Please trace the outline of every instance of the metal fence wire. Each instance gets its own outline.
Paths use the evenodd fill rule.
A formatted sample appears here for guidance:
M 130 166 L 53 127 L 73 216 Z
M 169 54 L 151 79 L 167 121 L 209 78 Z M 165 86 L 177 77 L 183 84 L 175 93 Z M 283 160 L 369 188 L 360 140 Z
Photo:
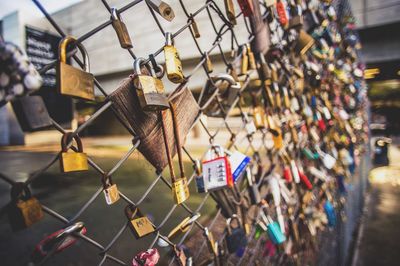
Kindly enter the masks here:
M 263 265 L 278 264 L 299 265 L 323 263 L 334 264 L 328 260 L 318 259 L 326 246 L 330 246 L 339 233 L 337 228 L 346 223 L 346 203 L 353 204 L 353 212 L 351 229 L 346 231 L 346 248 L 350 246 L 348 236 L 353 232 L 362 202 L 362 196 L 365 189 L 365 144 L 367 140 L 366 89 L 362 76 L 357 73 L 362 67 L 358 60 L 357 44 L 352 44 L 348 37 L 356 34 L 350 25 L 348 10 L 345 17 L 338 17 L 332 12 L 338 7 L 349 6 L 347 1 L 237 1 L 243 5 L 250 2 L 254 5 L 259 5 L 264 23 L 268 26 L 271 42 L 270 49 L 265 58 L 273 76 L 265 77 L 262 73 L 263 59 L 256 53 L 256 64 L 243 72 L 239 70 L 251 54 L 248 48 L 256 37 L 251 19 L 245 12 L 237 12 L 235 17 L 237 24 L 245 25 L 248 35 L 247 43 L 238 43 L 236 28 L 227 14 L 224 6 L 232 1 L 207 1 L 197 10 L 191 11 L 189 7 L 190 1 L 179 0 L 179 4 L 187 18 L 187 23 L 171 35 L 176 41 L 184 31 L 189 31 L 195 44 L 193 53 L 198 53 L 199 61 L 190 74 L 184 76 L 189 85 L 193 75 L 201 71 L 205 73 L 209 82 L 214 85 L 213 73 L 207 70 L 208 55 L 217 50 L 227 70 L 240 85 L 228 107 L 222 94 L 214 93 L 208 100 L 217 100 L 216 109 L 221 113 L 218 128 L 209 128 L 203 118 L 197 119 L 194 126 L 199 126 L 209 137 L 210 147 L 219 144 L 228 152 L 238 151 L 252 158 L 248 168 L 255 176 L 256 189 L 261 195 L 261 201 L 251 205 L 251 185 L 244 170 L 234 185 L 217 190 L 200 194 L 202 199 L 194 209 L 184 203 L 172 205 L 159 224 L 153 224 L 154 230 L 149 248 L 171 251 L 161 257 L 160 264 L 199 265 Z M 130 265 L 132 261 L 126 261 L 113 255 L 112 249 L 124 235 L 129 234 L 130 220 L 126 219 L 115 235 L 104 245 L 80 231 L 70 233 L 69 240 L 76 239 L 87 243 L 95 248 L 99 257 L 98 265 Z M 291 19 L 311 11 L 319 23 L 309 32 L 315 40 L 314 46 L 306 52 L 296 52 L 296 45 L 305 41 L 302 31 L 297 28 L 289 29 L 283 17 Z M 193 218 L 186 231 L 175 241 L 160 232 L 179 207 L 185 211 L 189 217 Z M 173 185 L 161 171 L 157 171 L 151 183 L 138 200 L 134 201 L 122 192 L 124 187 L 119 186 L 120 200 L 139 208 L 145 216 L 147 211 L 141 207 L 156 186 L 163 183 L 170 191 Z M 74 215 L 68 217 L 42 204 L 43 212 L 68 226 L 75 225 L 104 190 L 103 184 Z M 216 38 L 205 51 L 200 45 L 193 24 L 197 16 L 206 12 Z M 130 150 L 108 171 L 89 157 L 87 162 L 102 177 L 111 177 L 130 157 L 141 144 L 141 139 L 134 136 Z M 46 171 L 60 160 L 61 150 L 44 166 L 33 173 L 21 184 L 1 173 L 1 179 L 13 186 L 29 187 L 33 181 L 40 179 Z M 112 102 L 104 101 L 101 106 L 82 124 L 71 135 L 78 136 L 102 114 L 113 106 Z M 184 155 L 193 165 L 195 169 L 188 179 L 188 183 L 192 186 L 201 174 L 196 166 L 196 160 L 205 161 L 208 155 L 197 159 L 187 147 L 183 146 Z M 52 256 L 57 256 L 57 250 L 66 243 L 64 238 L 46 247 L 46 253 L 36 264 L 44 264 Z M 84 46 L 85 41 L 112 24 L 111 18 L 75 39 Z M 227 230 L 226 220 L 236 215 L 241 218 L 245 234 L 244 238 L 235 230 Z M 32 0 L 62 38 L 67 35 L 38 0 Z M 217 204 L 217 212 L 207 219 L 195 219 L 198 214 L 210 214 L 204 208 L 205 202 L 211 197 Z M 258 107 L 262 108 L 263 120 L 271 119 L 263 126 L 258 126 L 254 132 L 248 127 L 255 122 Z M 162 35 L 166 33 L 151 3 L 156 1 L 145 1 Z M 346 189 L 354 181 L 361 185 L 358 200 Z M 144 0 L 135 0 L 115 11 L 121 15 Z M 223 132 L 229 132 L 228 143 L 216 143 L 216 137 Z M 164 52 L 161 47 L 143 62 L 151 63 Z M 240 243 L 244 239 L 248 243 L 230 254 L 227 246 Z M 94 78 L 95 88 L 107 98 L 106 89 Z M 57 60 L 40 69 L 41 74 L 57 66 Z M 64 135 L 68 133 L 58 122 L 52 121 L 55 129 Z M 83 68 L 83 61 L 71 51 L 68 55 Z M 106 0 L 102 0 L 98 7 L 113 11 Z M 116 119 L 129 129 L 123 117 L 114 111 Z M 241 118 L 241 126 L 232 126 L 232 117 Z M 133 60 L 144 55 L 137 56 L 132 48 L 127 48 Z M 228 50 L 222 46 L 223 39 L 232 45 Z M 68 147 L 78 152 L 71 139 Z M 335 167 L 329 166 L 329 159 L 336 161 Z M 231 57 L 223 51 L 232 50 Z M 214 235 L 214 242 L 210 238 L 210 232 Z M 334 211 L 329 212 L 329 202 Z M 298 89 L 302 81 L 304 89 Z M 285 241 L 273 238 L 284 237 Z M 338 264 L 344 264 L 344 257 Z M 182 260 L 182 252 L 187 256 Z M 64 262 L 69 265 L 74 262 Z

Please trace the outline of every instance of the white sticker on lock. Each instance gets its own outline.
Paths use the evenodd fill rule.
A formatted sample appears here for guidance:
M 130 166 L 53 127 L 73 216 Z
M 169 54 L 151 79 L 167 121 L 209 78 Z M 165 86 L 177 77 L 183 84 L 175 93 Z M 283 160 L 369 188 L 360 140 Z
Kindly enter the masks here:
M 236 182 L 237 180 L 240 176 L 245 170 L 251 159 L 247 156 L 237 151 L 234 151 L 229 158 L 230 163 L 232 172 L 233 181 Z
M 213 147 L 219 152 L 217 158 L 212 158 L 211 150 L 208 152 L 207 161 L 202 162 L 203 176 L 204 180 L 204 184 L 205 190 L 213 190 L 221 188 L 228 186 L 233 186 L 233 182 L 230 163 L 228 159 L 225 155 L 223 148 L 220 146 Z

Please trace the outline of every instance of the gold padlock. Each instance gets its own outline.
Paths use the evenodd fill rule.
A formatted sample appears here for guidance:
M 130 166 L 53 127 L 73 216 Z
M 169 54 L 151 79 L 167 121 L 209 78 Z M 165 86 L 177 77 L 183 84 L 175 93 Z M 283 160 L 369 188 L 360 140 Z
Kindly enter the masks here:
M 283 94 L 284 98 L 284 104 L 285 108 L 290 109 L 290 102 L 288 89 L 286 87 L 282 87 Z
M 251 49 L 251 45 L 250 44 L 246 44 L 247 49 L 248 61 L 249 67 L 251 70 L 255 70 L 257 67 L 254 54 Z
M 155 231 L 155 228 L 151 221 L 149 220 L 147 216 L 144 216 L 141 212 L 139 208 L 133 205 L 129 204 L 130 205 L 127 205 L 125 209 L 125 213 L 129 221 L 129 224 L 132 231 L 134 235 L 137 239 L 145 236 Z
M 73 135 L 73 132 L 66 132 L 62 137 L 61 142 L 61 146 L 62 150 L 60 160 L 60 165 L 61 171 L 65 173 L 70 172 L 84 171 L 88 170 L 88 162 L 86 153 L 83 153 L 83 147 L 80 137 L 76 135 L 72 138 L 76 140 L 78 152 L 68 152 L 67 146 Z
M 32 225 L 42 219 L 44 215 L 43 216 L 42 206 L 36 198 L 32 196 L 30 190 L 25 184 L 18 182 L 11 187 L 11 203 L 8 210 L 8 215 L 11 227 L 15 231 L 21 230 Z
M 237 24 L 236 20 L 236 16 L 234 6 L 233 0 L 224 0 L 225 9 L 227 17 L 229 21 L 232 25 L 236 25 Z
M 172 240 L 174 238 L 181 233 L 187 232 L 192 224 L 201 216 L 198 212 L 191 217 L 187 217 L 180 223 L 174 228 L 172 229 L 168 235 L 168 239 Z
M 194 36 L 195 38 L 199 38 L 201 37 L 200 32 L 197 25 L 196 20 L 195 22 L 194 18 L 192 18 L 191 28 Z
M 177 179 L 172 183 L 172 191 L 173 197 L 176 203 L 176 204 L 180 204 L 184 202 L 188 199 L 190 195 L 188 187 L 187 179 L 186 177 L 182 177 Z
M 269 105 L 273 108 L 275 107 L 275 102 L 271 89 L 269 85 L 265 83 L 265 85 L 264 86 L 268 101 Z
M 102 178 L 103 187 L 103 191 L 105 198 L 107 204 L 109 205 L 113 204 L 119 200 L 120 198 L 119 192 L 116 184 L 113 184 L 111 177 L 106 174 L 104 174 Z
M 253 115 L 254 119 L 254 123 L 257 129 L 261 129 L 265 128 L 265 114 L 264 110 L 262 106 L 256 106 L 254 109 L 254 113 Z
M 214 239 L 212 232 L 206 227 L 204 227 L 204 233 L 203 231 L 205 238 L 206 236 L 207 242 L 207 246 L 209 250 L 209 252 L 215 256 L 219 255 L 218 254 L 218 248 L 217 244 L 218 244 Z
M 276 107 L 280 109 L 282 107 L 281 96 L 279 87 L 277 83 L 274 83 L 272 84 L 273 86 L 275 97 L 275 101 Z
M 159 0 L 146 0 L 146 3 L 155 11 L 166 20 L 170 22 L 171 21 L 174 19 L 175 15 L 173 10 L 171 6 L 167 3 L 163 1 Z
M 162 81 L 155 76 L 146 75 L 141 73 L 141 63 L 146 60 L 142 58 L 137 58 L 134 63 L 134 67 L 135 77 L 133 81 L 138 97 L 140 105 L 144 111 L 157 111 L 164 110 L 169 108 L 169 106 L 167 98 L 164 94 L 164 85 Z
M 68 36 L 61 40 L 59 47 L 59 58 L 60 62 L 57 68 L 57 73 L 59 89 L 59 93 L 70 96 L 80 98 L 86 100 L 95 100 L 94 91 L 94 76 L 90 73 L 89 58 L 86 51 L 84 47 L 81 43 L 75 43 L 81 52 L 83 57 L 83 62 L 85 67 L 84 71 L 67 64 L 66 62 L 67 56 L 67 45 L 77 41 L 74 37 Z
M 242 75 L 246 75 L 248 71 L 248 66 L 249 62 L 248 58 L 246 45 L 244 46 L 242 46 L 242 53 L 240 73 Z
M 111 15 L 112 25 L 114 29 L 115 30 L 120 43 L 121 47 L 125 49 L 132 48 L 132 44 L 130 36 L 127 28 L 125 24 L 122 20 L 116 8 L 111 8 Z
M 295 49 L 300 55 L 304 55 L 314 44 L 315 41 L 312 36 L 309 35 L 306 31 L 302 30 L 300 30 L 298 39 Z
M 212 73 L 213 71 L 213 65 L 209 55 L 206 51 L 204 54 L 205 57 L 205 61 L 204 66 L 207 72 L 208 73 Z
M 165 36 L 166 38 L 166 43 L 164 47 L 164 49 L 165 63 L 167 76 L 170 81 L 174 83 L 182 83 L 184 80 L 184 76 L 182 70 L 182 65 L 177 49 L 173 46 L 172 35 L 170 32 L 166 32 Z

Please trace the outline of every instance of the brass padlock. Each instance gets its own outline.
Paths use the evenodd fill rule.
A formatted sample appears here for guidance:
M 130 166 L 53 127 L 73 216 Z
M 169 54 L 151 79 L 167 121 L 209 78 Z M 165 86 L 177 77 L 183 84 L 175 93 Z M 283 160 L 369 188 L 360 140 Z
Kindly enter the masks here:
M 67 45 L 77 41 L 74 37 L 68 36 L 61 40 L 59 47 L 59 59 L 60 61 L 57 69 L 58 77 L 59 92 L 64 95 L 80 98 L 86 100 L 95 100 L 94 89 L 94 78 L 90 72 L 89 59 L 86 50 L 81 43 L 76 43 L 77 46 L 82 53 L 85 69 L 84 71 L 67 64 Z
M 109 205 L 113 204 L 119 200 L 120 198 L 119 192 L 116 184 L 113 184 L 111 177 L 106 174 L 104 174 L 102 178 L 103 187 L 103 191 L 105 198 L 107 204 Z
M 295 47 L 295 50 L 301 55 L 303 55 L 314 45 L 315 41 L 312 36 L 309 35 L 306 31 L 302 30 L 300 30 L 297 43 Z
M 187 200 L 189 198 L 190 194 L 189 192 L 187 179 L 186 177 L 182 177 L 177 179 L 172 183 L 172 191 L 173 197 L 176 203 L 176 204 L 180 204 Z
M 207 72 L 208 73 L 212 73 L 213 71 L 213 65 L 209 55 L 208 52 L 206 52 L 204 53 L 205 59 L 205 61 L 204 66 Z
M 88 162 L 86 153 L 83 153 L 83 148 L 81 140 L 76 134 L 73 138 L 76 142 L 78 147 L 77 146 L 78 152 L 68 152 L 67 146 L 73 135 L 73 132 L 66 132 L 62 137 L 61 141 L 61 145 L 62 151 L 60 157 L 60 165 L 61 171 L 65 173 L 69 172 L 84 171 L 88 170 Z
M 165 2 L 160 0 L 146 0 L 146 3 L 148 3 L 150 7 L 166 20 L 170 22 L 171 21 L 174 19 L 175 15 L 173 10 L 171 6 Z
M 256 106 L 254 109 L 254 115 L 253 113 L 254 118 L 254 122 L 257 129 L 261 129 L 265 128 L 265 114 L 264 110 L 262 106 Z
M 204 227 L 204 235 L 207 239 L 207 246 L 209 250 L 209 252 L 215 256 L 219 255 L 218 254 L 218 245 L 217 247 L 218 242 L 215 241 L 212 232 L 206 227 Z
M 112 25 L 114 29 L 115 30 L 120 43 L 121 47 L 125 49 L 132 48 L 132 44 L 130 36 L 127 28 L 125 24 L 122 20 L 116 8 L 111 8 L 111 15 Z
M 201 37 L 200 32 L 197 25 L 196 20 L 195 22 L 194 18 L 192 18 L 191 27 L 193 34 L 195 38 L 199 38 Z
M 248 58 L 246 45 L 242 46 L 242 52 L 241 63 L 240 74 L 242 75 L 246 75 L 248 71 L 249 58 L 248 60 Z
M 23 183 L 17 182 L 11 189 L 11 202 L 9 206 L 8 212 L 8 216 L 11 227 L 15 231 L 21 230 L 32 225 L 37 222 L 43 218 L 43 213 L 41 205 L 37 199 L 31 195 L 29 188 Z
M 254 54 L 251 49 L 251 48 L 250 44 L 246 44 L 247 49 L 248 61 L 249 67 L 251 70 L 255 70 L 257 68 Z
M 155 228 L 151 221 L 147 218 L 149 217 L 143 215 L 139 209 L 139 208 L 131 204 L 130 204 L 125 207 L 125 213 L 129 221 L 129 224 L 132 231 L 134 235 L 137 239 L 145 236 L 155 231 Z
M 287 88 L 286 87 L 282 87 L 283 94 L 284 98 L 284 104 L 285 108 L 290 109 L 291 103 L 289 97 L 289 93 Z
M 232 25 L 236 25 L 237 24 L 236 20 L 236 16 L 234 6 L 233 0 L 224 0 L 226 14 L 229 21 Z
M 264 86 L 268 101 L 271 107 L 274 108 L 275 106 L 275 102 L 270 86 L 268 84 L 264 84 L 266 85 Z
M 178 52 L 176 48 L 173 44 L 172 35 L 169 31 L 165 33 L 166 41 L 164 48 L 165 63 L 167 76 L 170 81 L 174 83 L 182 83 L 184 80 L 184 76 L 182 70 L 182 65 Z
M 137 58 L 134 63 L 134 68 L 135 76 L 133 82 L 136 89 L 140 105 L 144 111 L 155 111 L 164 110 L 169 108 L 167 97 L 163 94 L 164 92 L 164 84 L 160 79 L 155 76 L 146 75 L 141 73 L 141 63 L 146 60 L 142 58 Z

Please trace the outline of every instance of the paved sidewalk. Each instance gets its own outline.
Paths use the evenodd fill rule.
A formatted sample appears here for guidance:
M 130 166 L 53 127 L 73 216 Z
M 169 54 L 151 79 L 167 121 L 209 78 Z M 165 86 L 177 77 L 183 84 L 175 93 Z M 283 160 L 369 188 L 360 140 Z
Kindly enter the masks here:
M 390 149 L 390 155 L 391 165 L 388 167 L 382 167 L 372 170 L 370 174 L 371 188 L 369 199 L 366 203 L 366 214 L 364 218 L 360 233 L 360 244 L 358 249 L 355 254 L 354 265 L 373 266 L 380 265 L 391 266 L 400 265 L 400 245 L 399 241 L 400 235 L 400 149 L 394 145 Z

